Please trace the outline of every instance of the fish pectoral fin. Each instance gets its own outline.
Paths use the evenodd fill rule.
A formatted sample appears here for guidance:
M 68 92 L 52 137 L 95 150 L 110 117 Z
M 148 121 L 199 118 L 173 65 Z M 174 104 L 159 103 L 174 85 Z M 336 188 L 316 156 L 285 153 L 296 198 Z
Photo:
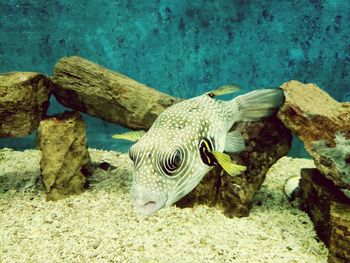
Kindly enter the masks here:
M 120 134 L 116 134 L 111 137 L 115 139 L 129 140 L 127 141 L 137 142 L 146 132 L 142 130 L 138 131 L 132 131 Z
M 225 85 L 221 86 L 218 88 L 207 93 L 205 93 L 209 95 L 209 96 L 213 98 L 213 97 L 223 95 L 230 94 L 236 92 L 237 92 L 241 89 L 239 85 L 235 84 L 230 84 L 232 85 Z
M 246 166 L 244 166 L 232 163 L 230 156 L 226 154 L 221 152 L 214 151 L 212 152 L 218 163 L 229 175 L 234 176 L 235 176 L 246 170 Z
M 224 151 L 226 152 L 233 153 L 240 152 L 245 149 L 245 143 L 243 138 L 240 132 L 238 131 L 234 131 L 233 132 L 229 132 L 226 136 L 225 147 Z

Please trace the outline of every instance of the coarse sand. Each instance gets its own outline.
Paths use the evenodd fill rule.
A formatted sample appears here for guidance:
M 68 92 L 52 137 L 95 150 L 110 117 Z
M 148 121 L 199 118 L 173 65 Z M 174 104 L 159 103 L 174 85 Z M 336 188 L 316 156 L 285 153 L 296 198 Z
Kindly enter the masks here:
M 269 170 L 266 180 L 254 200 L 254 204 L 249 217 L 241 218 L 228 218 L 216 209 L 202 205 L 191 208 L 180 209 L 174 206 L 162 209 L 153 216 L 143 217 L 136 214 L 131 204 L 128 193 L 130 187 L 132 165 L 126 154 L 90 149 L 93 163 L 109 162 L 112 168 L 106 171 L 98 168 L 90 179 L 91 187 L 82 194 L 55 202 L 46 202 L 44 192 L 30 187 L 24 192 L 9 190 L 0 195 L 0 263 L 26 262 L 44 263 L 59 262 L 162 262 L 166 263 L 177 262 L 255 262 L 294 262 L 298 263 L 327 262 L 328 251 L 322 242 L 318 241 L 313 225 L 305 213 L 290 205 L 283 193 L 283 183 L 289 176 L 298 175 L 301 167 L 313 167 L 313 161 L 304 159 L 283 158 Z M 40 152 L 32 149 L 24 152 L 8 151 L 0 162 L 0 175 L 10 172 L 14 174 L 33 173 L 39 176 L 40 170 L 39 166 Z

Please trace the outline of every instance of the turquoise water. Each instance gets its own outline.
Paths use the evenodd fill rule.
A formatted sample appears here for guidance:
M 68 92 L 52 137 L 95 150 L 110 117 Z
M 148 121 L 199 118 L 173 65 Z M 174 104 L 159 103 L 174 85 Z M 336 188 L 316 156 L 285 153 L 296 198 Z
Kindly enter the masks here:
M 339 101 L 350 101 L 350 27 L 350 1 L 325 0 L 293 1 L 282 0 L 260 1 L 238 0 L 184 1 L 157 0 L 141 1 L 99 1 L 95 0 L 67 1 L 13 1 L 0 0 L 0 72 L 15 71 L 37 71 L 50 75 L 55 64 L 62 56 L 78 55 L 110 68 L 166 93 L 185 98 L 195 96 L 220 85 L 239 82 L 243 88 L 242 93 L 261 87 L 277 86 L 290 79 L 316 83 Z M 121 127 L 84 115 L 88 125 L 88 142 L 90 147 L 106 149 L 125 149 L 126 145 L 117 144 L 109 138 Z M 16 149 L 35 148 L 35 134 L 27 138 L 19 139 L 0 139 L 0 147 L 12 147 Z M 291 152 L 292 156 L 304 156 L 302 144 L 296 142 Z M 63 109 L 53 99 L 49 113 L 60 113 Z

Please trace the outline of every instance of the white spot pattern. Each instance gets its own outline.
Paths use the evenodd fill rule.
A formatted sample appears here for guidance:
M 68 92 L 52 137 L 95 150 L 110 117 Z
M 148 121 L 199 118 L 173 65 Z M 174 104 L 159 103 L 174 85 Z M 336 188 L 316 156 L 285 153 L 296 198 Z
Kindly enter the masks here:
M 161 113 L 150 129 L 130 150 L 130 154 L 134 158 L 135 168 L 132 187 L 132 195 L 134 199 L 141 199 L 158 202 L 163 202 L 162 206 L 169 206 L 191 191 L 211 168 L 202 162 L 198 148 L 199 142 L 202 138 L 209 138 L 213 143 L 214 150 L 223 151 L 227 130 L 227 125 L 226 112 L 231 106 L 228 102 L 218 101 L 206 95 L 202 95 L 179 103 L 172 106 Z M 180 162 L 174 171 L 169 172 L 169 168 L 174 169 L 175 165 L 170 161 L 175 151 L 181 152 L 181 158 Z

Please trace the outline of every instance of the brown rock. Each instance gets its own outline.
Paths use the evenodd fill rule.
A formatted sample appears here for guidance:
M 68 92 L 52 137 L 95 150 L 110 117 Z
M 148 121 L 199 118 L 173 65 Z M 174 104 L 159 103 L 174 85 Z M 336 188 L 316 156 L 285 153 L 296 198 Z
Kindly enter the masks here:
M 160 113 L 166 108 L 181 100 L 148 87 L 119 73 L 111 71 L 103 67 L 86 60 L 79 57 L 67 57 L 60 60 L 55 67 L 52 79 L 55 84 L 54 86 L 53 93 L 59 102 L 68 107 L 124 126 L 133 129 L 148 129 Z
M 80 114 L 76 112 L 66 112 L 63 114 L 48 118 L 40 122 L 37 141 L 38 147 L 42 152 L 42 156 L 40 164 L 42 175 L 42 180 L 47 193 L 47 200 L 56 200 L 64 198 L 72 194 L 76 194 L 82 192 L 86 181 L 85 176 L 90 175 L 90 159 L 86 144 L 86 127 Z
M 235 216 L 239 217 L 248 216 L 251 206 L 252 200 L 256 192 L 260 187 L 264 180 L 268 170 L 278 159 L 287 154 L 291 144 L 291 133 L 274 115 L 268 118 L 257 122 L 242 122 L 238 124 L 238 128 L 242 131 L 242 135 L 245 140 L 246 147 L 244 151 L 238 154 L 232 154 L 231 157 L 236 163 L 247 166 L 247 170 L 243 173 L 235 177 L 232 177 L 225 173 L 221 176 L 221 172 L 217 167 L 209 172 L 195 189 L 176 204 L 181 207 L 192 206 L 196 204 L 205 204 L 217 207 L 222 210 L 229 217 Z
M 332 181 L 327 179 L 316 169 L 302 169 L 301 174 L 300 186 L 301 206 L 309 215 L 315 226 L 316 231 L 320 238 L 329 248 L 329 257 L 328 262 L 350 262 L 350 202 L 344 194 Z
M 290 81 L 282 85 L 286 99 L 284 104 L 279 111 L 278 116 L 288 128 L 289 128 L 303 141 L 306 149 L 314 159 L 317 169 L 334 183 L 338 187 L 350 198 L 350 126 L 350 103 L 340 103 L 336 101 L 314 84 L 305 84 L 295 81 Z
M 40 120 L 45 116 L 49 103 L 51 82 L 47 77 L 39 73 L 25 72 L 10 72 L 12 73 L 0 74 L 0 137 L 25 137 L 38 127 Z

